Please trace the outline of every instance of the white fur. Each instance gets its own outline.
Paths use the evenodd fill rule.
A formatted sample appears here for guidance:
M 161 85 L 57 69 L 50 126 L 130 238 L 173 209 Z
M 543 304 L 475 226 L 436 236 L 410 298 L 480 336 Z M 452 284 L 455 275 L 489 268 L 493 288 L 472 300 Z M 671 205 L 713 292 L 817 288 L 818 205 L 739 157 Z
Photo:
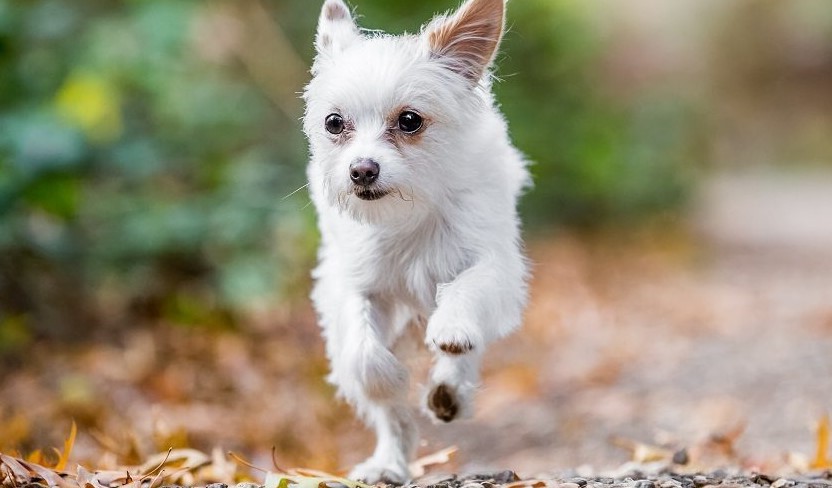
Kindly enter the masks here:
M 418 434 L 406 404 L 409 372 L 390 350 L 406 327 L 425 325 L 425 341 L 435 357 L 427 393 L 444 383 L 453 391 L 461 415 L 470 414 L 472 397 L 479 380 L 479 361 L 488 344 L 518 328 L 526 300 L 526 264 L 522 254 L 516 205 L 519 194 L 529 181 L 525 160 L 510 143 L 505 122 L 493 103 L 487 65 L 480 83 L 473 85 L 453 67 L 457 61 L 435 56 L 427 39 L 432 24 L 419 35 L 360 34 L 342 0 L 328 0 L 322 11 L 316 42 L 318 53 L 312 69 L 313 77 L 305 92 L 304 130 L 310 142 L 309 189 L 318 213 L 322 240 L 312 296 L 324 334 L 331 367 L 330 381 L 376 431 L 378 442 L 374 455 L 351 472 L 352 477 L 374 482 L 384 479 L 403 483 L 410 475 L 407 466 L 414 452 Z M 371 158 L 381 166 L 376 187 L 392 190 L 386 197 L 369 202 L 356 197 L 348 166 L 358 158 Z M 391 140 L 397 114 L 404 109 L 416 111 L 430 121 L 419 137 L 395 145 Z M 324 121 L 329 113 L 340 113 L 350 126 L 348 139 L 339 141 L 325 130 Z M 469 353 L 452 355 L 439 350 L 448 343 L 473 345 Z

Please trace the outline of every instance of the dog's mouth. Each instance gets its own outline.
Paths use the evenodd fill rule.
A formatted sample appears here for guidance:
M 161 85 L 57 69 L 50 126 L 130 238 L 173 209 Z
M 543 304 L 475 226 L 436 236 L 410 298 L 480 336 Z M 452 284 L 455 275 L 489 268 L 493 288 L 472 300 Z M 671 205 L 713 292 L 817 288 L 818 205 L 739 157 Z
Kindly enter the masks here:
M 371 201 L 380 199 L 391 193 L 387 190 L 385 190 L 363 186 L 357 186 L 354 190 L 354 194 L 360 199 L 367 201 Z

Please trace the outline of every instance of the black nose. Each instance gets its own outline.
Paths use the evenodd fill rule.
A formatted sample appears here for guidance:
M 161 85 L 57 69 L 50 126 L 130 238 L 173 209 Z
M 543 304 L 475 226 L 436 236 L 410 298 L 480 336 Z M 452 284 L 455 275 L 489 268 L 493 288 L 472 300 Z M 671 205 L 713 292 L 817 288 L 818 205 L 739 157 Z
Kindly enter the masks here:
M 360 159 L 350 164 L 350 177 L 353 182 L 358 185 L 367 186 L 373 183 L 378 178 L 380 170 L 378 163 L 371 159 Z

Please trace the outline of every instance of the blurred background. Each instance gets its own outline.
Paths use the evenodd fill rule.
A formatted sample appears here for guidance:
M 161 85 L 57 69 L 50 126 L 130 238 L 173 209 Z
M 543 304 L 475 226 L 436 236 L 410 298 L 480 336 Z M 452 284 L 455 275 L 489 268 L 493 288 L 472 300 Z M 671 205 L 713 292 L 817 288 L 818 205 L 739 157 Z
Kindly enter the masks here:
M 456 443 L 461 449 L 448 469 L 508 467 L 524 473 L 580 467 L 612 468 L 631 458 L 634 442 L 690 451 L 695 463 L 803 467 L 813 445 L 812 425 L 832 404 L 832 10 L 826 0 L 635 0 L 629 1 L 513 0 L 508 7 L 508 29 L 498 61 L 496 92 L 516 144 L 533 162 L 535 186 L 521 201 L 527 243 L 535 274 L 525 329 L 490 352 L 476 419 L 444 430 L 427 425 L 422 454 Z M 320 2 L 305 0 L 0 0 L 0 450 L 24 452 L 61 444 L 73 418 L 80 426 L 74 459 L 102 467 L 136 463 L 171 446 L 232 449 L 268 467 L 272 445 L 282 463 L 337 471 L 370 453 L 372 439 L 326 384 L 323 347 L 307 297 L 317 241 L 314 213 L 305 190 L 306 148 L 299 121 Z M 412 2 L 354 1 L 362 25 L 395 33 L 416 31 L 432 14 L 456 6 L 446 0 Z

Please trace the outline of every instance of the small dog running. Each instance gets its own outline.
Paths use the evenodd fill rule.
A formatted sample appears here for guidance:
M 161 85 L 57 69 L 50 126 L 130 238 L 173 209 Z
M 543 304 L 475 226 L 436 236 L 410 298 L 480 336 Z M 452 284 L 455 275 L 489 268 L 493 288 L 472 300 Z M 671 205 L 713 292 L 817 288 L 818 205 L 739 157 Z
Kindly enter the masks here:
M 504 30 L 505 0 L 468 0 L 455 12 L 435 17 L 415 35 L 393 36 L 358 28 L 343 0 L 327 0 L 322 8 L 315 43 L 317 53 L 311 70 L 313 77 L 303 93 L 306 104 L 303 126 L 310 143 L 309 190 L 318 213 L 321 242 L 312 298 L 320 320 L 331 370 L 328 379 L 376 433 L 378 443 L 371 457 L 354 468 L 349 477 L 369 482 L 405 483 L 411 476 L 408 465 L 414 454 L 418 434 L 408 402 L 409 372 L 390 349 L 408 327 L 418 327 L 434 359 L 423 402 L 428 415 L 442 423 L 470 415 L 485 347 L 519 327 L 527 296 L 527 265 L 522 250 L 516 205 L 520 194 L 530 181 L 524 158 L 511 144 L 506 123 L 492 99 L 490 69 Z

